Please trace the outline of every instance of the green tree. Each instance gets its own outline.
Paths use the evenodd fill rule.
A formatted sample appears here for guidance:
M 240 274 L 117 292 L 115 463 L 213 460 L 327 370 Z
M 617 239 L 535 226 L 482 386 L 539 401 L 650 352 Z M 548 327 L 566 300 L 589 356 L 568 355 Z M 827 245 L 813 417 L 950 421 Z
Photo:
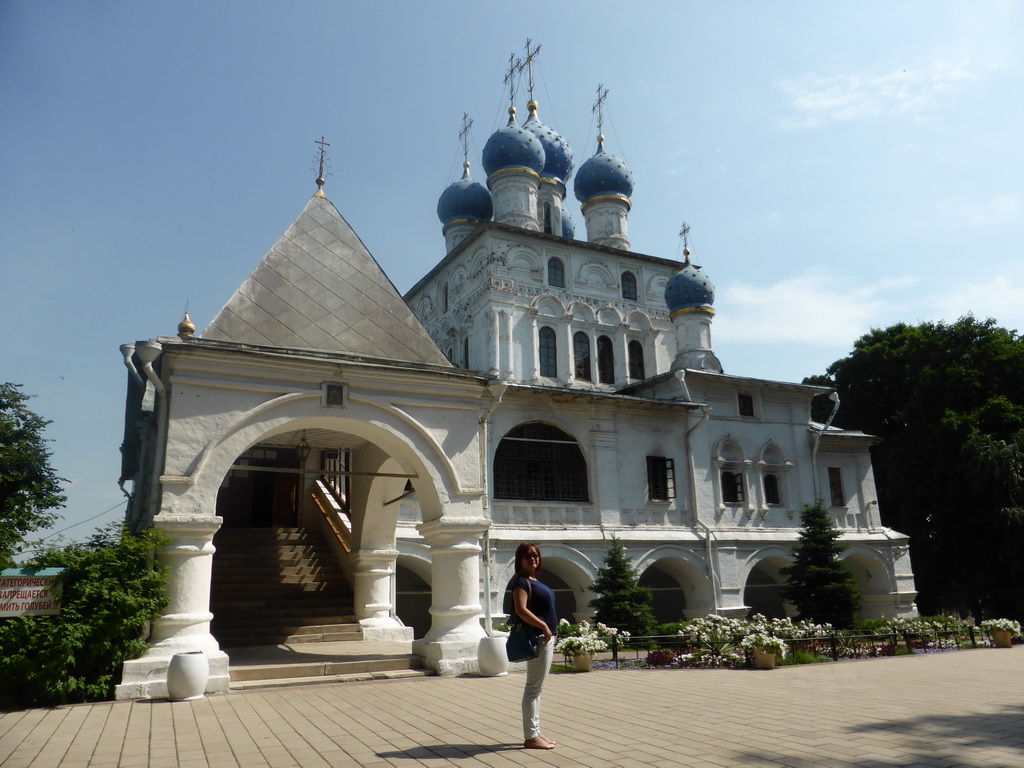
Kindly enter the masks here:
M 52 548 L 36 557 L 28 566 L 42 568 L 65 567 L 60 614 L 52 616 L 24 616 L 0 622 L 0 706 L 44 706 L 112 698 L 124 661 L 141 655 L 148 646 L 141 636 L 148 622 L 157 617 L 167 602 L 165 591 L 168 573 L 153 566 L 153 550 L 167 541 L 165 535 L 153 528 L 138 536 L 129 533 L 118 523 L 98 532 L 88 543 Z
M 997 326 L 993 320 L 979 321 L 969 315 L 953 323 L 900 324 L 873 330 L 855 342 L 852 354 L 830 365 L 825 376 L 805 381 L 836 387 L 842 403 L 834 424 L 880 436 L 883 440 L 872 452 L 883 523 L 909 535 L 920 609 L 927 614 L 950 612 L 973 615 L 976 619 L 995 614 L 1024 620 L 1024 560 L 1018 555 L 1024 545 L 1024 531 L 1020 511 L 1024 504 L 1024 342 L 1015 332 Z
M 20 391 L 20 385 L 5 383 L 0 386 L 0 567 L 9 567 L 13 555 L 28 533 L 51 524 L 57 516 L 52 510 L 62 507 L 66 499 L 61 492 L 62 480 L 50 466 L 50 452 L 42 435 L 44 429 L 49 422 L 28 409 L 25 404 L 29 397 Z
M 625 552 L 623 544 L 614 536 L 604 559 L 604 566 L 598 570 L 597 578 L 591 588 L 599 595 L 588 604 L 597 610 L 595 620 L 609 626 L 628 631 L 635 636 L 651 635 L 654 622 L 651 606 L 652 596 L 651 590 L 640 585 L 638 577 Z
M 798 542 L 793 546 L 794 564 L 780 569 L 780 573 L 788 579 L 782 595 L 798 608 L 799 618 L 829 623 L 839 628 L 848 628 L 854 624 L 861 602 L 861 593 L 854 574 L 838 559 L 846 547 L 838 543 L 841 533 L 833 524 L 820 500 L 817 504 L 805 506 L 801 512 L 801 530 Z

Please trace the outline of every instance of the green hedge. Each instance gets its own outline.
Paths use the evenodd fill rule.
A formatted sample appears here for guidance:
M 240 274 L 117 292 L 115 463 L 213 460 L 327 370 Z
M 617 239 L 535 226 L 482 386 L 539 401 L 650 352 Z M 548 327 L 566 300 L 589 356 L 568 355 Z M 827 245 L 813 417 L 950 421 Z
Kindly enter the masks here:
M 167 602 L 165 588 L 168 573 L 154 566 L 153 552 L 167 541 L 165 536 L 154 529 L 137 536 L 129 533 L 120 526 L 112 526 L 97 533 L 89 543 L 50 549 L 30 562 L 25 567 L 66 567 L 60 615 L 52 616 L 31 616 L 0 620 L 0 707 L 50 706 L 59 704 L 111 699 L 124 661 L 140 656 L 148 646 L 141 636 L 149 621 L 157 617 Z

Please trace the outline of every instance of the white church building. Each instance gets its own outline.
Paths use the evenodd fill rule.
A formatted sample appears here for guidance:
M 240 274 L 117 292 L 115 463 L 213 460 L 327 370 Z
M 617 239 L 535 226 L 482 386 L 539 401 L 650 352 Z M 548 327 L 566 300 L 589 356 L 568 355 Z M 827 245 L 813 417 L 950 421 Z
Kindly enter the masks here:
M 863 618 L 915 615 L 915 590 L 906 537 L 881 525 L 869 451 L 874 438 L 811 421 L 811 400 L 829 389 L 728 374 L 713 352 L 714 287 L 686 250 L 684 262 L 631 252 L 628 223 L 634 176 L 598 139 L 597 151 L 575 171 L 569 143 L 540 121 L 532 98 L 522 125 L 515 115 L 485 143 L 482 184 L 465 175 L 442 193 L 438 206 L 446 250 L 438 262 L 403 298 L 323 191 L 322 173 L 315 196 L 199 336 L 186 316 L 176 335 L 122 345 L 129 376 L 121 484 L 130 488 L 129 525 L 159 528 L 170 537 L 158 560 L 170 568 L 169 605 L 153 626 L 148 654 L 125 665 L 119 698 L 164 696 L 169 658 L 179 651 L 204 650 L 212 663 L 208 692 L 228 690 L 232 647 L 283 642 L 305 631 L 309 638 L 413 639 L 412 649 L 438 674 L 472 673 L 489 621 L 502 619 L 515 546 L 533 540 L 544 552 L 544 580 L 556 590 L 559 615 L 574 620 L 592 616 L 590 588 L 613 536 L 622 541 L 663 622 L 708 615 L 786 614 L 778 568 L 790 563 L 802 506 L 823 498 L 847 548 L 843 556 L 864 589 Z M 585 235 L 575 238 L 567 211 L 570 179 L 585 222 Z

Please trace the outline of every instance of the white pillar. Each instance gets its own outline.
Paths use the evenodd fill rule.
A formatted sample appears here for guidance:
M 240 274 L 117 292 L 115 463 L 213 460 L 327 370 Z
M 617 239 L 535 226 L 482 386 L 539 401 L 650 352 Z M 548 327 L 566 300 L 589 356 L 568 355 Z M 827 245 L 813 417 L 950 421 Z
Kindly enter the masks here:
M 414 642 L 414 652 L 424 657 L 427 664 L 441 675 L 454 675 L 475 672 L 478 642 L 485 634 L 480 621 L 483 610 L 480 600 L 481 545 L 480 538 L 490 523 L 484 518 L 442 519 L 419 524 L 418 530 L 431 545 L 432 604 L 430 610 L 432 621 L 430 630 L 424 638 Z
M 153 622 L 150 640 L 151 646 L 141 658 L 125 662 L 121 684 L 115 688 L 116 699 L 156 698 L 167 696 L 166 682 L 167 670 L 171 657 L 176 653 L 190 651 L 204 651 L 210 663 L 210 678 L 205 692 L 223 692 L 229 689 L 228 658 L 210 632 L 210 623 L 213 617 L 209 609 L 214 548 L 212 540 L 223 519 L 212 515 L 161 514 L 154 517 L 153 526 L 169 536 L 170 542 L 159 550 L 157 560 L 170 571 L 167 587 L 168 604 L 162 616 Z
M 492 198 L 495 222 L 534 231 L 539 231 L 538 202 L 540 179 L 539 174 L 527 168 L 506 168 L 494 172 L 489 176 L 487 182 Z
M 394 578 L 398 551 L 393 549 L 359 550 L 353 554 L 354 572 L 354 605 L 356 616 L 362 628 L 363 639 L 379 641 L 400 641 L 412 640 L 413 629 L 402 626 L 394 617 L 392 599 L 392 582 Z
M 589 199 L 581 206 L 585 219 L 588 242 L 627 250 L 630 246 L 628 227 L 628 213 L 631 205 L 628 199 L 619 195 L 605 195 Z

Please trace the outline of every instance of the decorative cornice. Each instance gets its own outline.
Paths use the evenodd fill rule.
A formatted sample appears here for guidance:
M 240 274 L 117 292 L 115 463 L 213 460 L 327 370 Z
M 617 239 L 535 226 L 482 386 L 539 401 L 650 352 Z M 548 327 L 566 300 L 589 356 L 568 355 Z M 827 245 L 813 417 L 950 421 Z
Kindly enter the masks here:
M 688 307 L 686 308 L 682 308 L 672 311 L 669 316 L 671 320 L 681 315 L 695 313 L 706 314 L 709 316 L 715 316 L 715 310 L 710 307 Z
M 600 195 L 587 199 L 581 206 L 581 211 L 585 212 L 590 205 L 599 202 L 618 201 L 625 203 L 627 211 L 631 209 L 631 201 L 625 196 L 612 194 L 614 195 Z

